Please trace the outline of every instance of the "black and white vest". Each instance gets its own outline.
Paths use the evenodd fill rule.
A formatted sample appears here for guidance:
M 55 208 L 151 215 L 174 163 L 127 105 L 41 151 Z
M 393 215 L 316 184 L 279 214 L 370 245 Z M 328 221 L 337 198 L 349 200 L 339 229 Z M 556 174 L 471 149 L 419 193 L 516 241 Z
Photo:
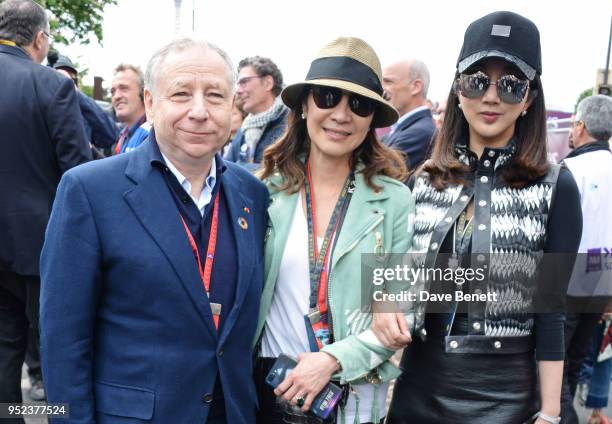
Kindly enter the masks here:
M 445 339 L 447 352 L 466 353 L 517 353 L 533 349 L 533 304 L 539 268 L 546 240 L 546 229 L 560 167 L 554 164 L 546 176 L 523 188 L 510 188 L 501 178 L 501 169 L 511 161 L 516 149 L 512 141 L 507 147 L 500 149 L 485 148 L 479 160 L 465 145 L 456 145 L 455 150 L 459 160 L 475 169 L 473 184 L 449 186 L 441 192 L 432 186 L 427 173 L 422 173 L 416 178 L 413 190 L 416 206 L 412 252 L 417 267 L 434 268 L 443 242 L 460 214 L 473 199 L 474 205 L 473 228 L 470 268 L 487 269 L 483 281 L 472 281 L 469 286 L 471 294 L 496 293 L 497 302 L 468 302 L 468 335 L 448 335 Z M 415 304 L 415 329 L 423 338 L 426 334 L 424 325 L 426 302 Z M 419 279 L 412 290 L 430 290 L 430 281 Z

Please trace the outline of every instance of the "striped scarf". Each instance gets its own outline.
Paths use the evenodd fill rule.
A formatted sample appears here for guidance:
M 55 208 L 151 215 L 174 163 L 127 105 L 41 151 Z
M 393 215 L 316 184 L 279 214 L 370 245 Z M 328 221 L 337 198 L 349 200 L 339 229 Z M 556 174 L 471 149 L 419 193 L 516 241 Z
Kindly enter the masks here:
M 243 122 L 241 128 L 244 135 L 246 146 L 246 161 L 252 163 L 255 155 L 256 146 L 260 139 L 266 126 L 271 122 L 277 119 L 284 111 L 285 107 L 279 96 L 276 99 L 273 105 L 267 110 L 258 114 L 249 114 Z

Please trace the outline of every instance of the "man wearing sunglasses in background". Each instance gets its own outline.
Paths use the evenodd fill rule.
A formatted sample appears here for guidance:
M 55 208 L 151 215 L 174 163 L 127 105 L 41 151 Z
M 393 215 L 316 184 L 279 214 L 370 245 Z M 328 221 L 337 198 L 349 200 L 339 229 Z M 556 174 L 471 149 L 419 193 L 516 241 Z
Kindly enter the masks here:
M 244 111 L 248 114 L 235 136 L 224 159 L 240 164 L 253 172 L 259 167 L 265 148 L 277 139 L 284 132 L 287 122 L 288 111 L 278 96 L 283 88 L 283 77 L 275 63 L 270 59 L 258 56 L 242 59 L 238 66 L 238 78 L 236 90 L 237 97 L 242 101 Z
M 397 123 L 392 126 L 389 134 L 383 138 L 383 142 L 388 146 L 402 152 L 405 156 L 406 164 L 410 172 L 414 171 L 428 156 L 429 147 L 435 131 L 435 124 L 431 112 L 427 106 L 427 95 L 430 79 L 428 68 L 423 62 L 416 60 L 407 60 L 390 65 L 383 70 L 383 80 L 382 84 L 385 91 L 385 98 L 398 110 L 400 117 Z

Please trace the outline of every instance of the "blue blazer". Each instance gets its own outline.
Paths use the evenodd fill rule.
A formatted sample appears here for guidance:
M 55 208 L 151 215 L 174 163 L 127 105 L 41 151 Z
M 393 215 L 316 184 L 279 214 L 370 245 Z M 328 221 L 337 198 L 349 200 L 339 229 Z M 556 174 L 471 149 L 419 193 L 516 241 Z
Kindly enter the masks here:
M 89 143 L 83 130 L 74 83 L 54 70 L 34 62 L 24 50 L 14 46 L 0 45 L 0 270 L 9 271 L 23 275 L 39 275 L 39 261 L 45 230 L 58 183 L 63 172 L 92 158 Z
M 65 174 L 60 183 L 46 235 L 41 261 L 41 343 L 44 378 L 49 403 L 65 402 L 70 404 L 70 419 L 61 423 L 206 423 L 216 377 L 219 372 L 224 392 L 228 423 L 250 424 L 255 422 L 256 396 L 252 375 L 252 346 L 263 283 L 263 242 L 266 226 L 267 190 L 263 184 L 237 165 L 228 163 L 222 181 L 233 225 L 238 266 L 235 301 L 219 335 L 215 329 L 208 299 L 204 292 L 194 257 L 169 188 L 159 170 L 152 167 L 153 143 L 146 143 L 130 153 L 88 163 Z M 239 218 L 245 218 L 248 228 L 238 225 Z
M 77 92 L 83 123 L 87 136 L 87 140 L 97 147 L 102 148 L 109 148 L 118 140 L 119 132 L 113 121 L 96 102 L 96 101 L 80 91 Z
M 405 154 L 406 164 L 410 171 L 415 170 L 428 156 L 430 146 L 435 130 L 435 126 L 431 112 L 427 109 L 415 113 L 400 123 L 393 133 L 383 138 L 383 142 L 389 147 L 396 149 Z

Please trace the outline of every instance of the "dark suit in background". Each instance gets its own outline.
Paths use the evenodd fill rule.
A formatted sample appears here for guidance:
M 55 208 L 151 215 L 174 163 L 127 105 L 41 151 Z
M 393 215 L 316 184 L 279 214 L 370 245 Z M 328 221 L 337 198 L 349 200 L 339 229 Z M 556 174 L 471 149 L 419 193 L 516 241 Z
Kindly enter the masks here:
M 430 146 L 435 130 L 435 126 L 430 109 L 424 109 L 417 112 L 400 122 L 393 132 L 383 138 L 383 142 L 389 147 L 397 150 L 403 153 L 406 157 L 406 164 L 411 172 L 421 165 L 428 156 Z
M 45 232 L 57 186 L 63 172 L 92 158 L 81 123 L 81 118 L 73 82 L 51 69 L 35 63 L 24 50 L 16 46 L 0 45 L 0 402 L 21 402 L 21 370 L 28 340 L 28 326 L 38 331 L 39 260 Z

